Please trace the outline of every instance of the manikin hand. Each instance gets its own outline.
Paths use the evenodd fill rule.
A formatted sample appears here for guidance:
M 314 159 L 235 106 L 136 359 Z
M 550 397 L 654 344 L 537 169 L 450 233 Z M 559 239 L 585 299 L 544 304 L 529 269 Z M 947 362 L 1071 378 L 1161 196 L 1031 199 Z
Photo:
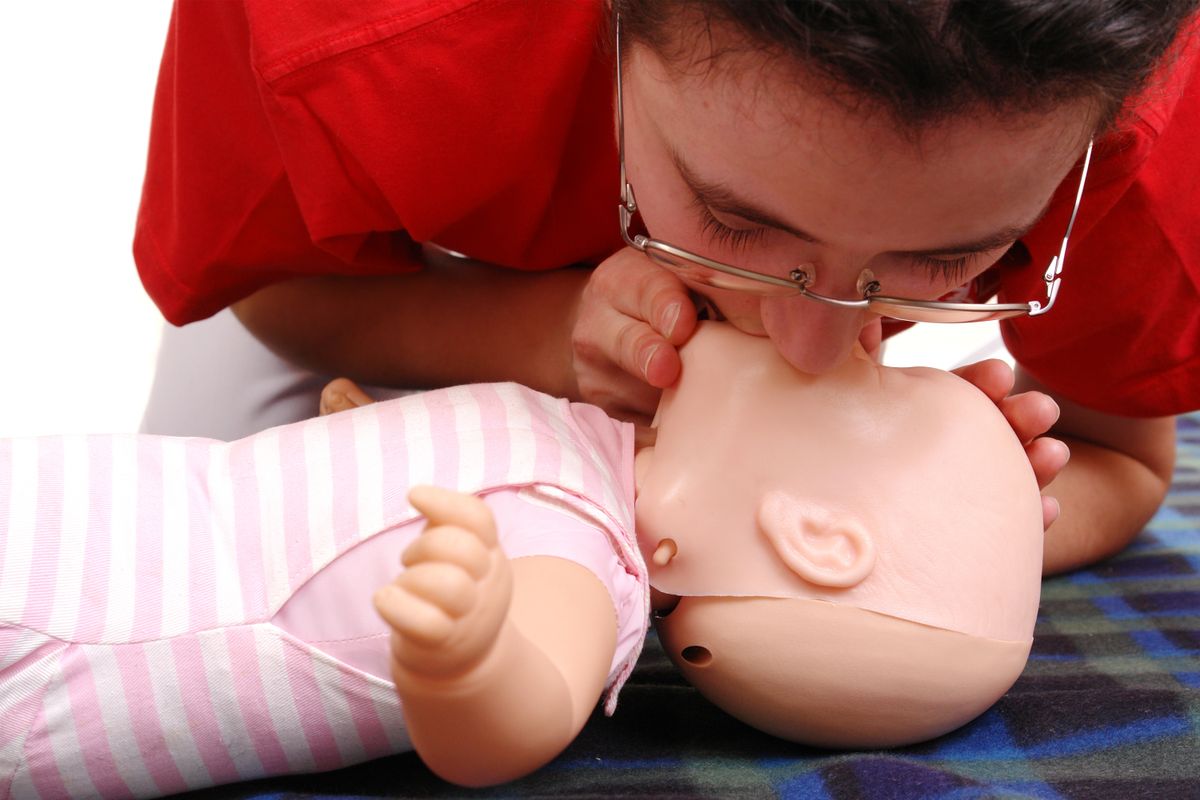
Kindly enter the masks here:
M 410 490 L 409 500 L 428 520 L 425 530 L 403 553 L 402 562 L 407 569 L 393 582 L 375 593 L 375 608 L 393 629 L 392 644 L 393 673 L 402 695 L 410 682 L 424 677 L 442 679 L 464 675 L 481 662 L 494 645 L 506 619 L 512 595 L 512 569 L 498 542 L 493 515 L 484 502 L 475 496 L 423 485 Z
M 645 255 L 628 246 L 608 258 L 594 269 L 581 297 L 572 336 L 573 359 L 576 384 L 581 398 L 618 418 L 648 425 L 657 407 L 661 389 L 670 386 L 678 379 L 680 364 L 677 348 L 686 342 L 696 327 L 696 310 L 683 283 L 671 273 L 654 265 Z
M 1040 488 L 1045 488 L 1066 465 L 1070 454 L 1066 444 L 1054 438 L 1043 436 L 1058 419 L 1059 409 L 1054 400 L 1044 393 L 1033 391 L 1010 396 L 1014 383 L 1014 371 L 1004 362 L 996 359 L 988 359 L 952 371 L 974 385 L 995 402 L 1024 446 Z M 1055 498 L 1043 496 L 1043 524 L 1047 529 L 1059 516 L 1059 504 Z

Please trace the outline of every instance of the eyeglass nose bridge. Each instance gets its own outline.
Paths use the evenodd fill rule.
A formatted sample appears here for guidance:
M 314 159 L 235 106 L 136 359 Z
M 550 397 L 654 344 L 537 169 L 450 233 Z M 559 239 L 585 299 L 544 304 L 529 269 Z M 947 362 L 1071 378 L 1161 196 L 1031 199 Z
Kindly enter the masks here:
M 880 285 L 869 269 L 865 269 L 860 275 L 856 288 L 861 293 L 861 297 L 850 299 L 837 298 L 815 292 L 809 288 L 815 281 L 815 263 L 805 263 L 791 270 L 788 277 L 796 283 L 801 297 L 832 306 L 845 309 L 863 309 L 870 306 L 870 296 L 880 291 Z

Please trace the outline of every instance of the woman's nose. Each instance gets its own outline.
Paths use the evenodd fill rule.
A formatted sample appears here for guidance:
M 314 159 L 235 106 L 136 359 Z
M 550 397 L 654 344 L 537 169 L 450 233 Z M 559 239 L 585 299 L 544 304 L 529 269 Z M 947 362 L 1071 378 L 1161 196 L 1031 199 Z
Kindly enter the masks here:
M 783 298 L 766 298 L 762 305 L 762 320 L 764 329 L 782 356 L 797 369 L 813 374 L 819 374 L 834 369 L 848 358 L 870 316 L 863 310 L 841 308 L 814 301 L 801 296 Z

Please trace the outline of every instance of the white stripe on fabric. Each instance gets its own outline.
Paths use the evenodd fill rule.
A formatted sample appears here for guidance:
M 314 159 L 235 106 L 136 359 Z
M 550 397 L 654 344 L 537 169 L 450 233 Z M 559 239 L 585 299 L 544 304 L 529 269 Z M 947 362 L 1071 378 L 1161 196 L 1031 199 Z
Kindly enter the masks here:
M 210 529 L 209 534 L 213 547 L 214 569 L 214 589 L 216 593 L 216 612 L 218 625 L 228 625 L 243 622 L 248 615 L 244 602 L 237 546 L 233 493 L 229 462 L 231 450 L 226 444 L 212 447 L 206 480 L 210 507 Z
M 448 397 L 453 415 L 454 430 L 458 432 L 460 445 L 457 461 L 457 481 L 454 485 L 465 491 L 472 491 L 485 485 L 486 447 L 486 439 L 481 436 L 482 416 L 480 406 L 472 388 L 468 386 L 455 386 L 448 389 Z
M 304 424 L 303 437 L 307 483 L 307 508 L 311 570 L 315 572 L 329 563 L 337 554 L 333 506 L 333 488 L 332 459 L 327 418 L 317 418 Z
M 63 437 L 63 496 L 61 526 L 59 533 L 56 586 L 47 633 L 65 639 L 71 638 L 75 632 L 83 586 L 84 557 L 86 549 L 89 507 L 89 454 L 86 438 L 79 436 Z
M 358 734 L 344 691 L 341 687 L 341 672 L 315 653 L 309 653 L 313 663 L 313 673 L 323 710 L 332 732 L 343 766 L 363 762 L 367 757 L 365 748 Z
M 61 779 L 71 798 L 95 798 L 100 794 L 92 782 L 82 755 L 83 751 L 76 727 L 66 683 L 67 676 L 60 669 L 49 686 L 43 698 L 42 725 Z
M 278 433 L 274 430 L 268 430 L 254 437 L 254 459 L 258 491 L 260 524 L 259 533 L 263 550 L 263 578 L 266 583 L 265 591 L 268 611 L 273 614 L 291 594 L 286 547 L 286 536 L 283 503 L 282 473 L 280 462 Z
M 412 395 L 412 402 L 402 403 L 406 456 L 408 460 L 407 466 L 409 475 L 408 486 L 433 485 L 435 478 L 434 472 L 435 456 L 433 449 L 431 427 L 431 418 L 424 394 Z
M 132 436 L 115 436 L 112 440 L 111 484 L 108 488 L 111 500 L 110 529 L 107 533 L 110 544 L 106 615 L 103 640 L 109 642 L 125 642 L 131 638 L 136 604 L 136 575 L 138 467 L 137 439 Z M 104 470 L 96 469 L 97 474 L 102 474 Z
M 504 384 L 496 386 L 497 394 L 505 409 L 507 428 L 509 432 L 510 455 L 508 475 L 496 477 L 509 484 L 523 484 L 532 481 L 535 473 L 537 444 L 532 431 L 532 416 L 522 389 L 512 384 Z
M 42 688 L 60 671 L 59 660 L 65 645 L 26 665 L 7 680 L 0 683 L 0 732 L 4 732 L 0 739 L 0 777 L 12 771 L 21 761 L 21 755 L 29 731 L 26 713 L 18 713 L 20 709 L 42 693 Z M 29 631 L 30 636 L 24 637 L 21 643 L 22 655 L 10 663 L 15 663 L 47 642 L 48 638 Z M 12 729 L 19 724 L 23 728 Z
M 357 480 L 357 535 L 361 537 L 380 530 L 384 525 L 383 486 L 377 478 L 383 474 L 381 434 L 376 404 L 354 411 L 352 416 Z
M 236 682 L 227 643 L 225 631 L 215 630 L 198 633 L 197 640 L 201 651 L 206 686 L 222 740 L 240 776 L 246 780 L 263 776 L 265 770 L 257 754 L 251 736 L 246 727 L 236 693 L 231 688 Z
M 290 686 L 290 682 L 284 678 L 286 671 L 284 644 L 278 634 L 268 627 L 259 625 L 253 627 L 256 652 L 265 699 L 275 732 L 287 758 L 290 769 L 297 772 L 314 771 L 315 762 L 305 734 Z
M 40 632 L 25 628 L 4 628 L 0 643 L 3 648 L 0 652 L 0 671 L 19 662 L 43 644 L 50 642 L 52 638 Z M 0 681 L 0 708 L 3 708 L 3 703 L 5 696 L 2 692 L 10 682 Z M 25 670 L 15 674 L 19 677 Z
M 10 789 L 10 795 L 13 800 L 43 800 L 33 783 L 31 774 L 23 761 L 14 777 Z M 49 800 L 64 800 L 61 798 L 53 798 Z
M 31 438 L 12 439 L 11 458 L 11 496 L 8 519 L 0 521 L 6 525 L 6 535 L 1 539 L 4 547 L 3 569 L 0 573 L 0 619 L 19 620 L 24 611 L 33 558 L 37 506 L 38 468 L 38 440 Z
M 185 441 L 163 437 L 159 438 L 162 469 L 162 529 L 161 533 L 162 551 L 162 603 L 161 634 L 166 637 L 188 631 L 191 584 L 189 579 L 190 529 L 189 519 L 190 511 Z
M 563 402 L 542 393 L 536 393 L 531 396 L 541 409 L 546 422 L 554 434 L 554 439 L 559 445 L 560 459 L 558 480 L 561 486 L 568 487 L 575 491 L 581 491 L 584 487 L 584 465 L 579 451 L 577 434 L 563 419 Z
M 116 771 L 136 797 L 150 797 L 160 795 L 160 790 L 145 765 L 134 731 L 123 686 L 122 676 L 115 657 L 116 647 L 106 646 L 89 646 L 82 649 L 88 661 L 98 698 L 103 698 L 99 704 L 102 720 Z
M 165 640 L 146 642 L 144 650 L 151 679 L 157 715 L 167 749 L 189 789 L 194 789 L 212 785 L 213 781 L 193 738 L 182 696 L 170 641 Z

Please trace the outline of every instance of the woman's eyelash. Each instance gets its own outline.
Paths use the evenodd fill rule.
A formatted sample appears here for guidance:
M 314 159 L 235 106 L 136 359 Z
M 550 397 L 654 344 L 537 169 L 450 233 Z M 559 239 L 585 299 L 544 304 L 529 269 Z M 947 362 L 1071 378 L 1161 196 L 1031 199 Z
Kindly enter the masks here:
M 747 229 L 732 228 L 718 220 L 704 202 L 696 197 L 695 206 L 701 217 L 702 230 L 714 245 L 724 245 L 736 250 L 744 249 L 759 241 L 768 233 L 768 229 L 762 227 Z M 928 256 L 914 256 L 913 260 L 916 265 L 927 270 L 930 278 L 956 284 L 960 283 L 977 254 L 968 254 L 950 259 L 935 258 Z
M 730 227 L 718 220 L 704 203 L 697 198 L 695 205 L 700 213 L 703 233 L 707 235 L 711 243 L 718 245 L 725 245 L 736 250 L 744 249 L 760 240 L 767 232 L 766 228 L 739 229 Z
M 950 283 L 956 283 L 961 282 L 969 265 L 976 258 L 975 253 L 950 259 L 943 259 L 924 256 L 914 256 L 913 260 L 916 265 L 925 269 L 932 279 L 940 279 Z

